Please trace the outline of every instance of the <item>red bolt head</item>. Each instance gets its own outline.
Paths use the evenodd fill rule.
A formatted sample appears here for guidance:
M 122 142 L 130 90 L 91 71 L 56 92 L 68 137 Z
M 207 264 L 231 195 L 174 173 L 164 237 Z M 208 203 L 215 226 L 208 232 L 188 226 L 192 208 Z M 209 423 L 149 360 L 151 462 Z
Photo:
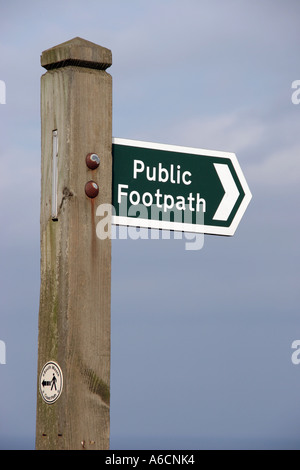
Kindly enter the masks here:
M 98 195 L 99 191 L 99 186 L 94 181 L 90 181 L 86 183 L 85 187 L 85 191 L 86 195 L 90 198 L 94 198 Z
M 86 164 L 88 168 L 93 170 L 99 167 L 100 161 L 100 159 L 97 154 L 93 153 L 88 153 L 86 156 Z

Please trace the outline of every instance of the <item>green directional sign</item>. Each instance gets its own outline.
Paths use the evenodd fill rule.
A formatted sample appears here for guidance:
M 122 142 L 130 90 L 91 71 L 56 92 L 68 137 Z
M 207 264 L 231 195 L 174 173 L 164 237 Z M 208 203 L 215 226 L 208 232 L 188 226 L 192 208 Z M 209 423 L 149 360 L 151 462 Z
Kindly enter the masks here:
M 112 224 L 140 227 L 154 228 L 221 235 L 233 235 L 252 197 L 249 189 L 236 157 L 234 153 L 207 150 L 114 138 L 113 143 L 113 204 L 114 210 Z

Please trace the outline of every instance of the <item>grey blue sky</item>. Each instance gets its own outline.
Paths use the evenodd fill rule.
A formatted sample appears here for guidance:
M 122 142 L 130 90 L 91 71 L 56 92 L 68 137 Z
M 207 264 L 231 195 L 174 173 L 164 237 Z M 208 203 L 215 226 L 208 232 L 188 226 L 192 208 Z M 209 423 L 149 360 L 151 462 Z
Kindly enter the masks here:
M 0 2 L 0 79 L 6 83 L 6 104 L 0 104 L 0 290 L 0 339 L 6 345 L 6 364 L 0 364 L 0 449 L 34 448 L 35 424 L 39 288 L 40 134 L 40 77 L 45 71 L 40 65 L 40 54 L 46 49 L 78 36 L 113 50 L 113 66 L 107 71 L 113 76 L 113 136 L 117 137 L 235 152 L 253 195 L 250 204 L 233 238 L 205 236 L 203 248 L 198 251 L 185 251 L 185 240 L 114 240 L 112 254 L 111 447 L 136 449 L 261 448 L 300 448 L 300 367 L 291 362 L 292 342 L 300 338 L 299 299 L 300 106 L 292 103 L 292 81 L 300 79 L 298 52 L 300 5 L 297 0 L 99 0 L 22 1 Z

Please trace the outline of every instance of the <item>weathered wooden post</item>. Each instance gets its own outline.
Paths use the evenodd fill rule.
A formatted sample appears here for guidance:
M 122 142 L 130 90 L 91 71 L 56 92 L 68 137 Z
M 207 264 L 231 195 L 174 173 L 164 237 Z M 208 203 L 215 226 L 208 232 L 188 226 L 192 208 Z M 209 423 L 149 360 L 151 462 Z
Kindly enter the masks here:
M 107 238 L 103 240 L 98 239 L 96 233 L 96 208 L 103 203 L 111 204 L 112 156 L 112 78 L 105 70 L 112 64 L 111 51 L 79 37 L 42 52 L 40 64 L 48 70 L 41 78 L 41 137 L 42 141 L 41 190 L 41 274 L 38 353 L 38 375 L 36 437 L 36 449 L 108 449 L 110 420 L 110 322 L 111 268 L 111 240 Z

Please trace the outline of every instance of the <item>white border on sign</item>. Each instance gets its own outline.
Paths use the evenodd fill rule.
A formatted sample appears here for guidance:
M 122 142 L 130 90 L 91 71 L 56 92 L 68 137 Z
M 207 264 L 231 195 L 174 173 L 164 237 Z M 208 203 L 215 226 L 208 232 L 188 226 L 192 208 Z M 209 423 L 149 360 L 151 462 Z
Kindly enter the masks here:
M 112 224 L 136 227 L 171 230 L 183 232 L 199 233 L 230 236 L 234 235 L 238 225 L 252 197 L 251 193 L 236 156 L 235 153 L 203 149 L 173 145 L 141 141 L 119 138 L 113 138 L 111 143 L 119 145 L 172 152 L 183 153 L 212 157 L 216 157 L 230 159 L 235 170 L 245 195 L 229 227 L 203 225 L 199 225 L 166 221 L 161 221 L 145 219 L 137 219 L 121 216 L 112 216 Z

